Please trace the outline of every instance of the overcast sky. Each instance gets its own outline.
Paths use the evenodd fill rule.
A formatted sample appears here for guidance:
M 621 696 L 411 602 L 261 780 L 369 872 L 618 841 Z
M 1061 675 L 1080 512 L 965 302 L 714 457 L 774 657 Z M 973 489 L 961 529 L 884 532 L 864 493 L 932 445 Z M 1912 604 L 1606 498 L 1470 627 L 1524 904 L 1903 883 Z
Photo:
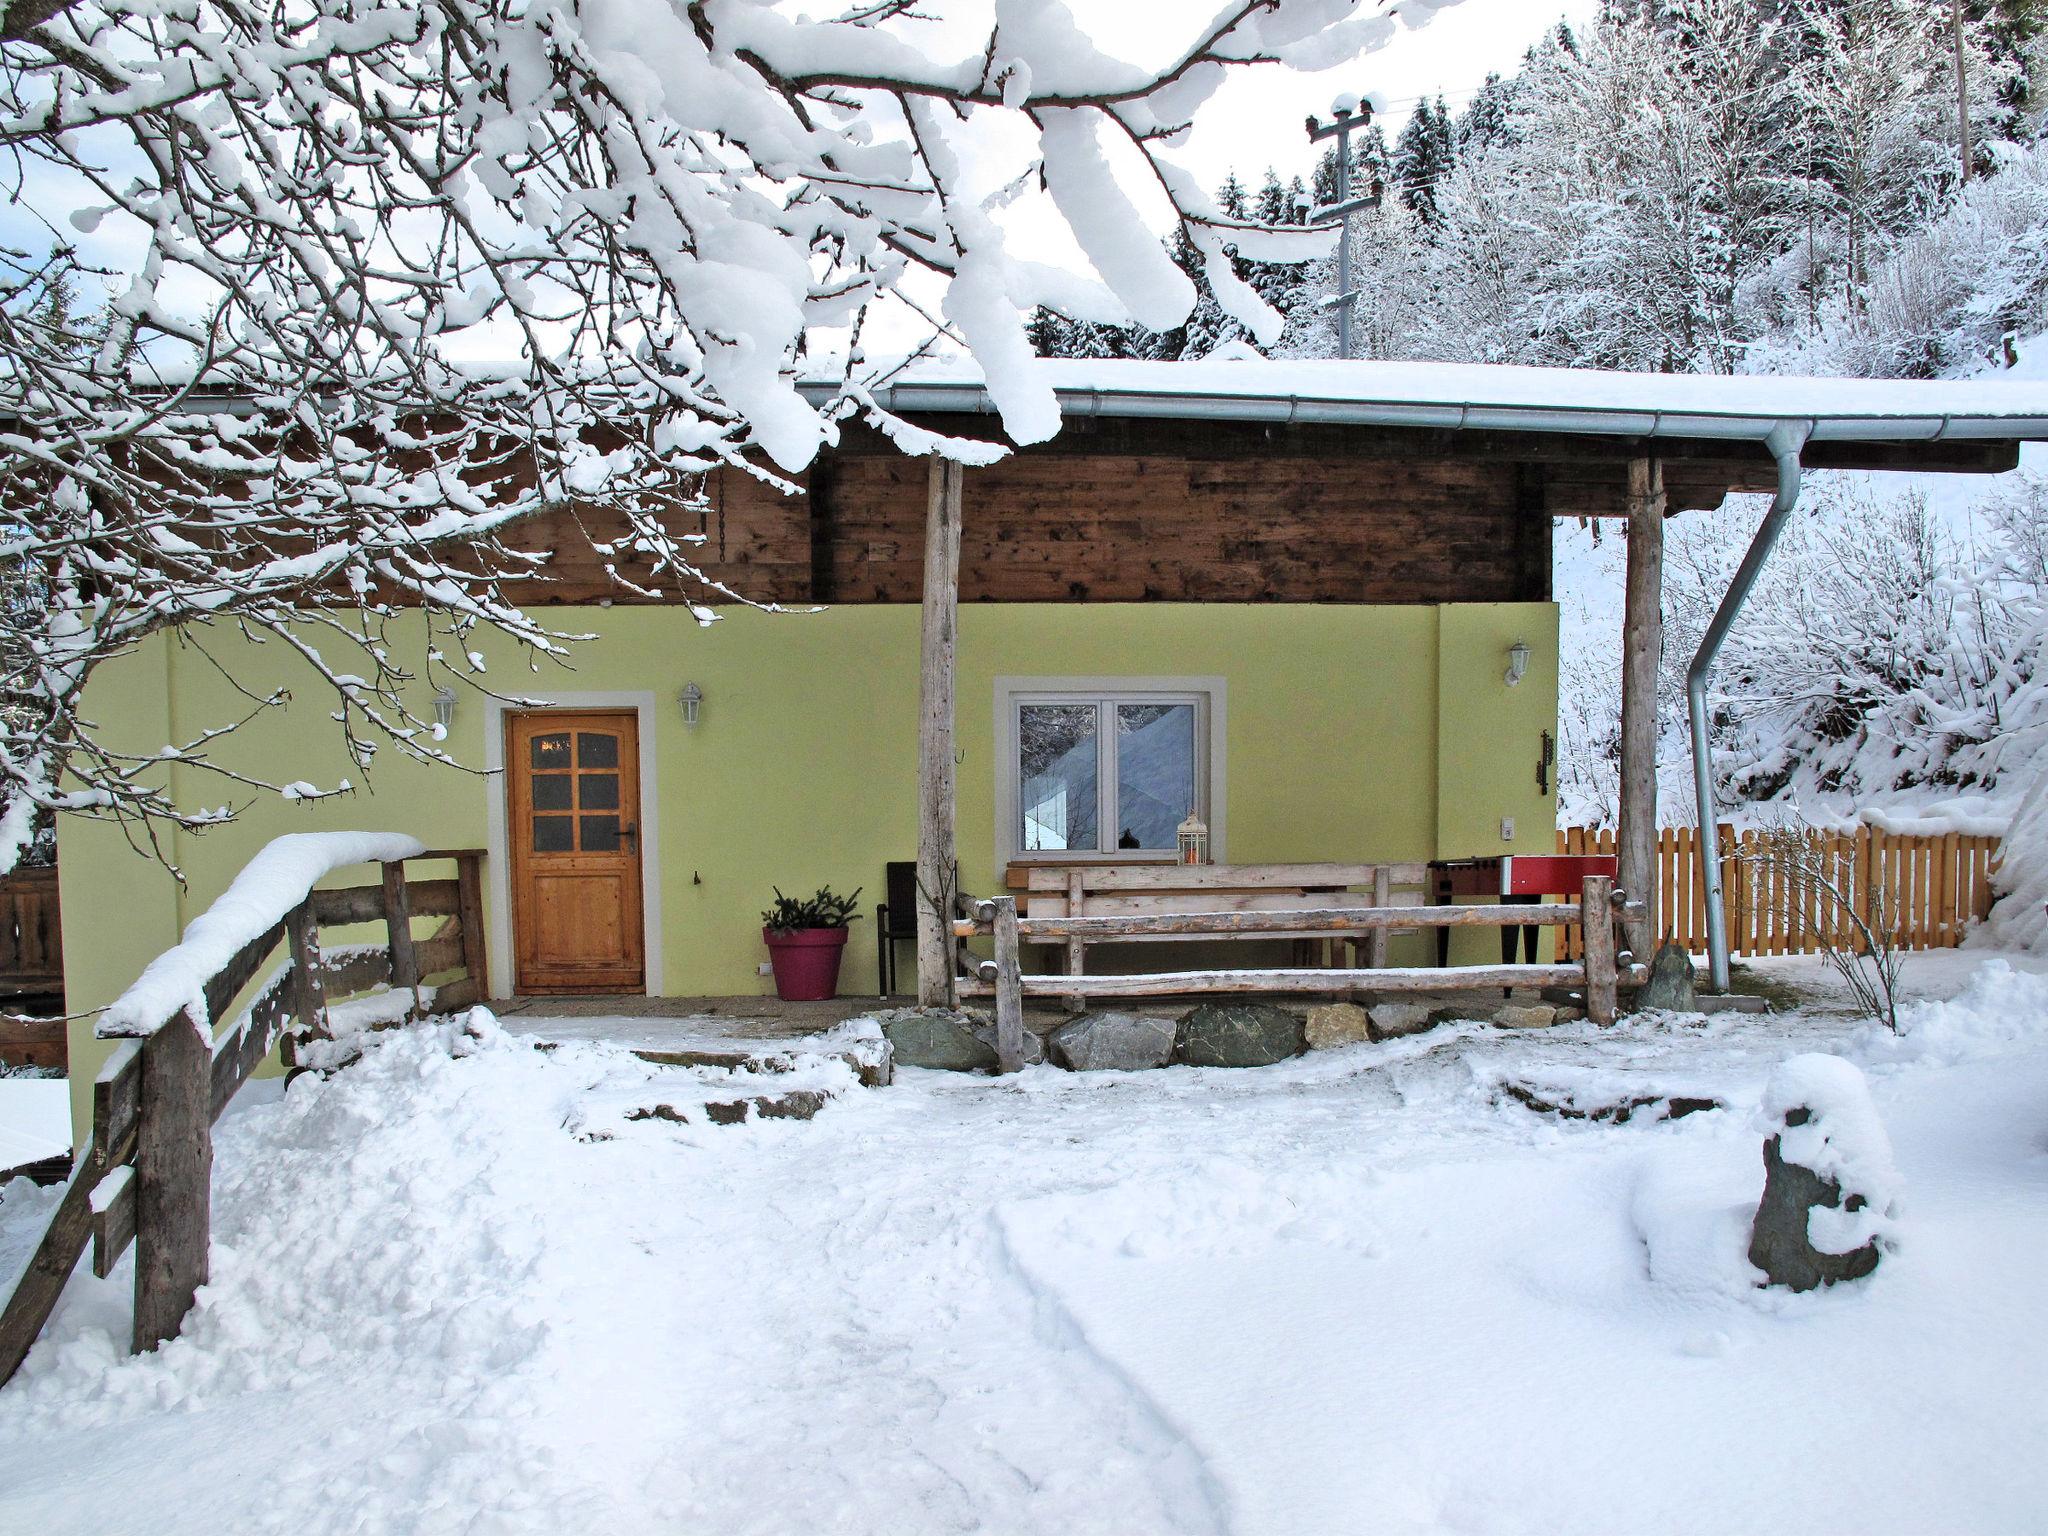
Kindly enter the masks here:
M 1312 111 L 1324 116 L 1336 95 L 1377 92 L 1387 101 L 1389 138 L 1419 99 L 1441 93 L 1456 111 L 1492 70 L 1508 73 L 1543 32 L 1560 18 L 1581 26 L 1596 14 L 1599 0 L 1460 0 L 1419 31 L 1401 33 L 1389 46 L 1341 68 L 1310 76 L 1271 68 L 1239 70 L 1205 107 L 1187 149 L 1180 154 L 1212 186 L 1234 167 L 1253 186 L 1268 163 L 1289 175 L 1311 163 L 1302 120 Z M 1146 34 L 1175 33 L 1192 12 L 1207 15 L 1214 7 L 1195 0 L 1071 0 L 1082 23 L 1110 49 L 1129 37 L 1135 56 L 1149 58 L 1156 50 L 1142 46 Z

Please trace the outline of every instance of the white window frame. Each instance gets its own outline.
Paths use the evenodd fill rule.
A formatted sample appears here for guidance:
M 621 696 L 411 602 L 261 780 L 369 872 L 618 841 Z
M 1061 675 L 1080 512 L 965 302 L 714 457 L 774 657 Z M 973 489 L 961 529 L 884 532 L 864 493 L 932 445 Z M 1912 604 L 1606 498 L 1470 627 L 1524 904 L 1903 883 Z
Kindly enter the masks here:
M 1209 826 L 1211 859 L 1224 863 L 1227 846 L 1225 752 L 1228 691 L 1223 677 L 1005 676 L 994 679 L 995 786 L 995 865 L 998 871 L 1012 863 L 1171 863 L 1174 850 L 1022 850 L 1018 718 L 1022 705 L 1094 704 L 1100 707 L 1152 703 L 1193 704 L 1195 711 L 1197 813 Z M 1111 751 L 1098 774 L 1098 828 L 1114 827 L 1117 801 L 1116 754 Z

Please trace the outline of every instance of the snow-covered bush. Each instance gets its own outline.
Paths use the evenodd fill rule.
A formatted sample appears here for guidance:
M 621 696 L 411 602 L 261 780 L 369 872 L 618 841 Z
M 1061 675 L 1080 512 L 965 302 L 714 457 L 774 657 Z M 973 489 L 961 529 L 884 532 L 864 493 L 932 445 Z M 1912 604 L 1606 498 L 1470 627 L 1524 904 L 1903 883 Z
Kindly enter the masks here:
M 2014 486 L 2008 508 L 1954 522 L 1933 516 L 1919 494 L 1881 496 L 1853 477 L 1816 477 L 1806 514 L 1788 529 L 1729 639 L 1716 675 L 1713 700 L 1717 774 L 1733 801 L 1861 796 L 1921 787 L 1994 789 L 2029 762 L 2048 729 L 2048 687 L 2041 647 L 2048 611 L 2048 573 L 2031 527 L 2048 513 L 2048 484 L 2033 479 Z M 1744 550 L 1751 528 L 1741 517 L 1679 519 L 1673 526 L 1666 580 L 1667 648 L 1661 699 L 1674 724 L 1683 711 L 1683 674 Z
M 1827 304 L 1814 331 L 1801 327 L 1750 354 L 1756 371 L 1884 377 L 1929 377 L 1982 365 L 2006 365 L 2010 339 L 2048 326 L 2048 150 L 2010 147 L 2001 154 L 1996 174 L 1975 180 L 1944 213 L 1895 242 L 1873 265 L 1863 285 Z

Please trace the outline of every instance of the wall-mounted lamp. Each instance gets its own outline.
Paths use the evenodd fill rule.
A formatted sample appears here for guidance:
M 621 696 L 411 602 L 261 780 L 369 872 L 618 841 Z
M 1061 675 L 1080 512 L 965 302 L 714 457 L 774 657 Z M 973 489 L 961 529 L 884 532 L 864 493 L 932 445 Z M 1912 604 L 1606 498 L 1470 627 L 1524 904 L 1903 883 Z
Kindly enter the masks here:
M 1518 639 L 1508 650 L 1508 664 L 1504 677 L 1505 686 L 1513 687 L 1519 684 L 1526 674 L 1530 660 L 1531 652 L 1525 641 Z
M 438 727 L 444 735 L 452 725 L 458 703 L 458 697 L 451 687 L 445 685 L 436 692 L 433 701 L 434 716 Z
M 683 721 L 686 727 L 693 727 L 697 724 L 704 695 L 699 686 L 693 682 L 684 684 L 677 697 Z

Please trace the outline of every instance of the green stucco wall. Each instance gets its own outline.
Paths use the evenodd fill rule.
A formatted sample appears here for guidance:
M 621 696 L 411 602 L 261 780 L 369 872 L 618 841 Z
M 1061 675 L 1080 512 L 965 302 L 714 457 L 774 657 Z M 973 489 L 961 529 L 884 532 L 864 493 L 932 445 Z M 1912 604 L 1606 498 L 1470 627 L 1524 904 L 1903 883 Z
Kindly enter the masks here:
M 1220 676 L 1227 680 L 1227 853 L 1233 862 L 1425 858 L 1553 847 L 1553 804 L 1535 785 L 1539 732 L 1556 728 L 1556 609 L 1552 604 L 1412 606 L 976 605 L 961 610 L 958 658 L 958 850 L 969 889 L 994 887 L 994 689 L 997 676 Z M 535 671 L 503 640 L 480 641 L 498 689 L 567 700 L 580 693 L 652 692 L 658 846 L 664 991 L 676 995 L 761 993 L 758 915 L 771 890 L 866 887 L 841 986 L 850 993 L 871 988 L 875 960 L 872 916 L 886 860 L 915 856 L 918 610 L 909 606 L 849 606 L 806 615 L 735 611 L 706 629 L 671 608 L 550 610 L 556 628 L 593 635 L 573 649 L 573 670 L 544 660 Z M 358 785 L 341 800 L 287 805 L 187 765 L 167 770 L 182 805 L 256 805 L 237 823 L 168 841 L 185 889 L 111 828 L 67 822 L 60 846 L 68 992 L 74 1010 L 103 1006 L 221 890 L 259 846 L 280 832 L 360 828 L 413 832 L 432 846 L 484 846 L 494 779 L 381 754 L 367 774 L 347 761 L 323 688 L 286 649 L 217 630 L 153 642 L 94 678 L 87 711 L 142 752 L 248 711 L 213 660 L 250 687 L 282 683 L 296 698 L 219 745 L 218 760 L 266 778 Z M 483 766 L 487 710 L 466 694 L 447 745 L 464 765 Z M 102 1053 L 84 1021 L 73 1027 L 74 1103 L 80 1103 Z M 1518 638 L 1533 650 L 1529 676 L 1513 690 L 1503 684 L 1507 648 Z M 686 730 L 672 701 L 687 680 L 706 695 L 700 724 Z M 1498 958 L 1492 932 L 1459 936 L 1467 958 Z M 394 644 L 421 648 L 418 618 L 394 627 Z M 1516 821 L 1512 846 L 1499 839 L 1502 816 Z

